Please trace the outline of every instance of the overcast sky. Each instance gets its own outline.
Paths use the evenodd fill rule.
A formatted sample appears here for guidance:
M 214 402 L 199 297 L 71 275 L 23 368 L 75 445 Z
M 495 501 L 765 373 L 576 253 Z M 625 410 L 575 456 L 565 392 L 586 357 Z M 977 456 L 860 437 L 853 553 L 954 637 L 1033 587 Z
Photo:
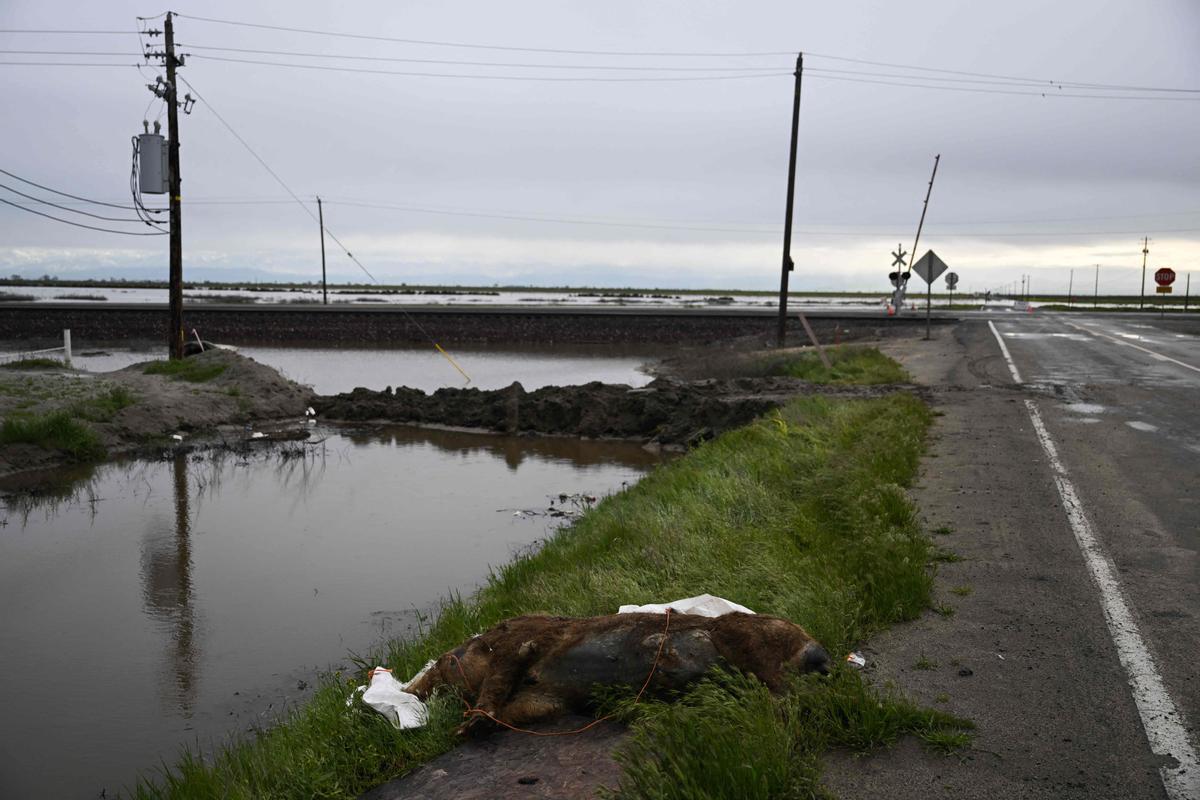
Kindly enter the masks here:
M 1031 276 L 1034 291 L 1065 291 L 1073 267 L 1076 291 L 1091 292 L 1094 265 L 1101 264 L 1101 292 L 1137 292 L 1143 235 L 1151 237 L 1150 266 L 1200 271 L 1200 7 L 1196 0 L 947 2 L 503 2 L 258 3 L 178 0 L 174 12 L 248 23 L 464 45 L 450 46 L 316 35 L 176 18 L 176 37 L 190 57 L 180 72 L 206 100 L 181 120 L 185 278 L 320 278 L 318 227 L 220 122 L 219 113 L 301 198 L 325 197 L 326 225 L 381 282 L 763 288 L 778 287 L 795 51 L 806 52 L 799 142 L 792 289 L 886 289 L 891 249 L 910 249 L 935 153 L 942 156 L 920 249 L 932 248 L 961 275 L 960 289 L 985 289 Z M 0 168 L 55 189 L 109 202 L 129 202 L 130 138 L 162 109 L 145 87 L 158 70 L 123 67 L 3 66 Z M 0 273 L 166 278 L 167 237 L 131 237 L 74 228 L 0 204 Z M 133 64 L 140 49 L 135 18 L 167 10 L 143 4 L 0 0 L 0 29 L 129 30 L 119 35 L 0 33 L 0 49 L 125 55 L 4 54 L 0 60 Z M 89 224 L 139 230 L 62 211 L 0 189 L 1 199 Z M 444 77 L 344 72 L 217 60 L 213 57 L 354 69 L 472 76 Z M 330 278 L 363 280 L 359 268 L 329 241 Z M 1007 78 L 1188 90 L 1192 93 L 1032 85 Z M 65 200 L 2 175 L 0 183 L 44 199 Z M 854 59 L 999 77 L 908 70 L 839 59 Z M 70 204 L 114 217 L 131 212 Z M 327 60 L 281 52 L 361 57 Z

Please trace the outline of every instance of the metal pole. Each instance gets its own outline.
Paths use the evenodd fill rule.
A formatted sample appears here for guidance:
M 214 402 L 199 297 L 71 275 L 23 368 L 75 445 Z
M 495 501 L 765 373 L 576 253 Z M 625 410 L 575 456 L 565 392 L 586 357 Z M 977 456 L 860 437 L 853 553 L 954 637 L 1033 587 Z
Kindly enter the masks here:
M 1098 282 L 1100 265 L 1096 263 L 1095 277 L 1094 300 L 1094 310 L 1098 308 Z
M 932 283 L 931 281 L 927 283 L 927 323 L 925 340 L 931 340 L 931 291 Z
M 783 249 L 782 260 L 777 339 L 777 345 L 782 348 L 785 344 L 786 336 L 788 288 L 789 273 L 795 267 L 790 254 L 794 201 L 798 130 L 798 117 L 800 106 L 803 63 L 803 53 L 798 53 L 795 71 L 794 95 L 790 145 Z
M 170 239 L 169 246 L 169 312 L 170 318 L 168 335 L 169 355 L 171 359 L 183 359 L 184 335 L 182 313 L 182 263 L 180 166 L 176 74 L 177 61 L 175 55 L 172 12 L 167 12 L 164 23 L 165 63 L 167 76 L 166 97 L 169 142 L 168 146 L 169 214 Z
M 1190 295 L 1190 271 L 1187 275 L 1186 280 L 1185 298 L 1184 307 L 1184 313 L 1188 310 L 1189 299 Z
M 322 272 L 323 300 L 323 304 L 328 305 L 326 271 L 325 241 L 324 232 L 322 202 L 319 196 L 317 196 L 321 244 Z
M 1073 268 L 1071 268 L 1070 272 L 1068 294 L 1068 308 L 1070 308 L 1072 303 L 1073 277 Z
M 1140 297 L 1139 310 L 1144 309 L 1145 285 L 1145 281 L 1146 261 L 1149 250 L 1148 249 L 1148 237 L 1144 237 L 1143 256 L 1143 265 L 1140 292 Z
M 940 153 L 935 156 L 935 162 L 927 190 L 927 194 L 924 203 L 913 247 L 909 261 L 909 268 L 906 272 L 911 273 L 911 266 L 918 258 L 917 249 L 928 205 L 940 158 Z

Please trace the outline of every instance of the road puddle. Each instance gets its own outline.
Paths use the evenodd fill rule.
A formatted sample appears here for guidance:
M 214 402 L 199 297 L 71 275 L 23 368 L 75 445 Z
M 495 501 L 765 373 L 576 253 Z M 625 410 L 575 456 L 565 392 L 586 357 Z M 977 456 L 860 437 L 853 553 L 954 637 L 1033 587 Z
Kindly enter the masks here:
M 1104 413 L 1107 409 L 1104 405 L 1078 402 L 1076 403 L 1065 404 L 1061 407 L 1066 411 L 1077 414 L 1090 415 Z
M 595 497 L 620 491 L 659 462 L 636 444 L 541 438 L 518 438 L 394 427 L 359 432 L 321 427 L 315 444 L 290 443 L 251 453 L 218 452 L 168 455 L 161 461 L 129 461 L 64 471 L 6 485 L 0 502 L 0 699 L 6 721 L 0 734 L 0 797 L 97 797 L 131 785 L 137 773 L 174 760 L 181 745 L 199 742 L 202 748 L 271 721 L 287 704 L 302 701 L 319 670 L 345 664 L 348 651 L 363 652 L 383 637 L 409 634 L 449 592 L 470 593 L 493 567 L 532 547 Z

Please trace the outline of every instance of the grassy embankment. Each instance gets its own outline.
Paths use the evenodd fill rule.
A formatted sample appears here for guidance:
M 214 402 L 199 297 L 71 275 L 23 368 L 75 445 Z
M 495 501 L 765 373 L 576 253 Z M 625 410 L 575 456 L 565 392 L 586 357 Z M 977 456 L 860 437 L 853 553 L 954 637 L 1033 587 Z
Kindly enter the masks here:
M 909 382 L 909 377 L 896 362 L 874 348 L 856 345 L 842 345 L 825 348 L 826 355 L 830 362 L 830 367 L 826 368 L 815 351 L 784 357 L 766 359 L 760 362 L 759 368 L 764 374 L 793 377 L 816 383 L 875 385 Z
M 448 600 L 435 623 L 417 641 L 398 642 L 362 661 L 391 665 L 399 676 L 412 674 L 427 660 L 509 616 L 538 612 L 583 616 L 613 613 L 621 603 L 659 601 L 708 592 L 799 622 L 828 647 L 838 665 L 831 678 L 799 677 L 784 697 L 775 699 L 754 679 L 716 674 L 673 703 L 622 704 L 636 732 L 620 755 L 626 770 L 623 797 L 686 798 L 818 797 L 821 754 L 834 745 L 867 750 L 912 732 L 937 749 L 964 745 L 966 724 L 870 686 L 839 657 L 874 631 L 897 621 L 913 618 L 929 605 L 935 553 L 903 489 L 915 474 L 931 412 L 914 396 L 896 394 L 869 400 L 802 398 L 744 428 L 723 435 L 649 475 L 625 492 L 611 497 L 549 541 L 541 551 L 503 566 L 473 598 Z M 428 727 L 399 733 L 374 711 L 345 703 L 362 676 L 327 675 L 310 703 L 255 739 L 228 747 L 210 764 L 186 754 L 172 770 L 137 788 L 137 798 L 350 798 L 451 748 L 463 705 L 449 695 L 433 699 Z
M 24 443 L 36 445 L 44 449 L 61 451 L 71 461 L 95 461 L 105 457 L 106 451 L 100 436 L 87 422 L 107 422 L 120 410 L 134 403 L 136 399 L 132 392 L 120 386 L 114 386 L 95 395 L 69 403 L 66 407 L 42 413 L 34 413 L 18 410 L 9 414 L 0 425 L 0 445 Z
M 185 359 L 155 361 L 144 368 L 144 374 L 155 375 L 163 375 L 173 379 L 194 383 L 202 383 L 213 379 L 225 372 L 227 365 L 203 362 L 197 359 L 183 358 Z

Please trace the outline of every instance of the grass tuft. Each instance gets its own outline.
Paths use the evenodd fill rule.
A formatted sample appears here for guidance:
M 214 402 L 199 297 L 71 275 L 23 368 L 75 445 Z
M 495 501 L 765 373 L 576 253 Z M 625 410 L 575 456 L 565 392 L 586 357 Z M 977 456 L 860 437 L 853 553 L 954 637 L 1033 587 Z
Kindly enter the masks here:
M 42 357 L 36 357 L 32 358 L 26 358 L 0 364 L 3 369 L 18 370 L 61 369 L 66 369 L 67 365 L 64 361 L 57 359 Z
M 851 384 L 866 384 L 871 385 L 910 382 L 910 378 L 900 365 L 873 347 L 849 345 L 825 348 L 831 367 L 825 367 L 816 352 L 808 352 L 772 362 L 767 374 L 795 377 L 814 383 Z
M 71 459 L 79 461 L 95 460 L 104 457 L 105 450 L 97 433 L 87 425 L 79 422 L 65 409 L 46 414 L 36 415 L 14 414 L 5 419 L 0 427 L 0 444 L 24 443 L 37 445 L 45 449 L 62 451 Z
M 156 361 L 146 366 L 143 370 L 144 374 L 164 375 L 176 380 L 181 380 L 194 383 L 202 383 L 213 379 L 225 372 L 227 365 L 218 363 L 214 364 L 196 360 L 192 357 L 183 359 Z

